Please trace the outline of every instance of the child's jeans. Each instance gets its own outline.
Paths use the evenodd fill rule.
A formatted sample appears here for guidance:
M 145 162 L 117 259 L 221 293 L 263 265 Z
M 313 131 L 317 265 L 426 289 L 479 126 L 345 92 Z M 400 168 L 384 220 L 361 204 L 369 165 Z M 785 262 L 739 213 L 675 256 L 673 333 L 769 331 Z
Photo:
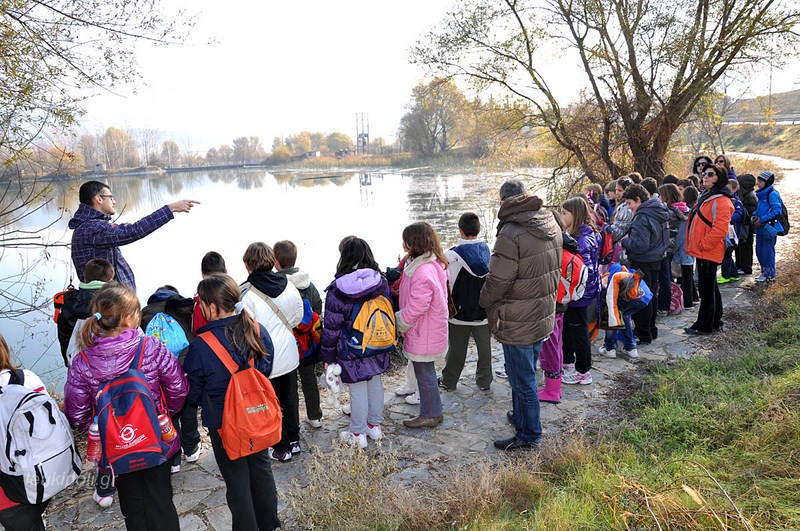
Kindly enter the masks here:
M 623 320 L 625 324 L 625 329 L 618 329 L 606 330 L 604 345 L 607 350 L 616 350 L 617 346 L 617 341 L 621 338 L 624 348 L 629 351 L 636 348 L 632 327 L 631 314 L 623 314 Z

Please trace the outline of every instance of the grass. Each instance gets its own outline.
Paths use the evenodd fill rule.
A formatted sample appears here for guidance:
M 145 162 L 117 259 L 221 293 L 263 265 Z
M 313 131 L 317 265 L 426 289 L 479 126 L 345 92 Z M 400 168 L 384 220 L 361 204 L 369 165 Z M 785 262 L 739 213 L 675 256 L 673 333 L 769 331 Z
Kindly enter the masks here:
M 558 441 L 549 440 L 540 452 L 455 469 L 439 481 L 392 489 L 392 469 L 397 459 L 388 451 L 353 455 L 357 469 L 368 459 L 387 459 L 388 467 L 376 461 L 364 470 L 382 477 L 377 500 L 367 511 L 346 509 L 332 520 L 329 499 L 317 496 L 316 502 L 293 506 L 302 527 L 317 529 L 363 529 L 420 530 L 435 529 L 500 530 L 533 529 L 563 530 L 650 529 L 732 530 L 736 529 L 800 529 L 800 265 L 786 265 L 782 280 L 763 292 L 756 308 L 728 310 L 726 320 L 737 325 L 706 345 L 706 353 L 672 365 L 653 364 L 627 384 L 614 417 L 599 419 L 598 424 L 584 436 L 563 435 Z M 358 483 L 345 471 L 333 490 L 357 488 Z M 307 475 L 312 485 L 333 480 L 317 476 L 313 466 Z M 318 454 L 324 464 L 330 458 Z
M 778 124 L 770 126 L 751 124 L 742 124 L 744 125 L 726 126 L 725 131 L 725 145 L 729 150 L 756 153 L 761 153 L 791 159 L 800 159 L 800 125 L 794 124 Z

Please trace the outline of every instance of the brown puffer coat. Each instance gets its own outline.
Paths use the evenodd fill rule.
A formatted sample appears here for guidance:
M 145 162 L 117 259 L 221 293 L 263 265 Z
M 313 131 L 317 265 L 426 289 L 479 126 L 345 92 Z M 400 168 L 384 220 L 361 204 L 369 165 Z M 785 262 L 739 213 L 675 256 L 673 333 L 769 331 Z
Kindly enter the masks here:
M 500 343 L 512 345 L 529 345 L 545 339 L 551 334 L 554 326 L 556 292 L 560 274 L 562 247 L 562 234 L 552 212 L 541 208 L 542 201 L 535 196 L 521 195 L 508 198 L 499 209 L 498 216 L 500 221 L 497 238 L 489 264 L 489 273 L 480 294 L 480 306 L 486 310 L 492 333 Z

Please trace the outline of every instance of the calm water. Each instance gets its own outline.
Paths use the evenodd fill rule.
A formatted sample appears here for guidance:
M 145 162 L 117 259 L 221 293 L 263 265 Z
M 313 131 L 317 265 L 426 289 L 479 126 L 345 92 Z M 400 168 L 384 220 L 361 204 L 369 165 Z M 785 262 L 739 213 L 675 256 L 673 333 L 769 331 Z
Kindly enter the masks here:
M 248 244 L 257 240 L 272 243 L 287 238 L 298 245 L 298 266 L 309 272 L 320 291 L 332 280 L 338 258 L 337 244 L 345 235 L 354 234 L 368 240 L 382 268 L 396 265 L 402 251 L 401 230 L 412 221 L 427 220 L 436 228 L 445 246 L 453 245 L 458 237 L 457 220 L 462 211 L 475 211 L 484 221 L 487 240 L 491 237 L 499 185 L 510 175 L 423 174 L 391 172 L 323 174 L 295 173 L 269 173 L 263 170 L 243 170 L 107 179 L 117 202 L 118 222 L 132 222 L 166 204 L 184 197 L 202 202 L 188 214 L 177 214 L 175 219 L 145 239 L 121 248 L 136 276 L 139 297 L 143 304 L 159 285 L 174 284 L 184 296 L 192 296 L 200 279 L 200 262 L 206 251 L 215 250 L 225 257 L 229 273 L 239 282 L 247 277 L 241 258 Z M 60 389 L 66 374 L 58 345 L 49 297 L 68 286 L 72 269 L 68 246 L 58 246 L 40 250 L 6 250 L 0 262 L 0 303 L 5 312 L 19 307 L 19 300 L 42 306 L 40 310 L 0 321 L 0 331 L 7 340 L 17 360 Z M 43 241 L 53 244 L 68 244 L 72 235 L 66 224 L 78 205 L 77 193 L 80 182 L 52 186 L 47 192 L 52 201 L 17 224 L 16 229 L 30 230 L 52 225 L 42 233 Z M 26 282 L 19 282 L 22 270 Z

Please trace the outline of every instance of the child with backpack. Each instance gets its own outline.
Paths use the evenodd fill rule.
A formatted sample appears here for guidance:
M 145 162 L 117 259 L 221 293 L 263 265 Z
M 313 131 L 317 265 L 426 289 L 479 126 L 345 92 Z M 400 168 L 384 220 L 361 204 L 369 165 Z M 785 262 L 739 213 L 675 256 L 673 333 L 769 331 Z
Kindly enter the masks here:
M 306 321 L 305 314 L 309 315 L 308 324 L 311 330 L 301 330 L 295 328 L 296 337 L 310 331 L 314 335 L 309 342 L 314 344 L 305 345 L 310 351 L 303 355 L 298 368 L 298 373 L 306 406 L 307 423 L 314 428 L 322 428 L 322 410 L 320 404 L 319 386 L 316 371 L 319 360 L 319 339 L 316 335 L 319 330 L 313 331 L 315 315 L 317 320 L 322 313 L 322 300 L 317 289 L 311 281 L 309 275 L 295 266 L 297 255 L 297 247 L 292 241 L 284 240 L 275 243 L 273 249 L 276 257 L 275 266 L 278 273 L 286 276 L 289 281 L 297 288 L 304 302 L 304 322 Z
M 228 275 L 224 258 L 218 253 L 214 251 L 210 251 L 206 253 L 201 261 L 201 272 L 202 278 L 215 274 L 219 274 Z M 194 298 L 195 303 L 192 316 L 192 332 L 196 333 L 198 329 L 204 326 L 208 323 L 203 314 L 199 304 L 199 299 L 196 294 Z
M 90 306 L 91 316 L 84 325 L 81 338 L 86 349 L 73 359 L 64 388 L 65 412 L 71 423 L 81 429 L 88 430 L 97 415 L 103 451 L 101 466 L 110 467 L 114 476 L 121 509 L 128 530 L 165 529 L 179 530 L 178 515 L 173 501 L 170 474 L 171 457 L 181 448 L 179 438 L 175 436 L 167 417 L 182 410 L 188 391 L 188 382 L 175 356 L 156 338 L 145 336 L 139 328 L 141 311 L 138 299 L 132 288 L 116 282 L 109 282 L 98 291 Z M 111 419 L 113 412 L 129 421 L 124 425 Z M 130 441 L 131 433 L 136 437 Z
M 446 363 L 438 383 L 445 389 L 454 390 L 464 367 L 470 335 L 474 340 L 477 348 L 478 356 L 475 380 L 480 390 L 489 391 L 492 380 L 491 336 L 485 311 L 478 304 L 481 289 L 488 273 L 488 266 L 491 252 L 487 244 L 478 238 L 481 227 L 480 221 L 476 213 L 468 212 L 461 215 L 458 222 L 460 237 L 457 245 L 444 253 L 449 263 L 448 270 L 452 282 L 450 287 L 456 313 L 448 322 L 449 345 L 446 357 Z
M 335 363 L 341 367 L 341 382 L 348 384 L 350 397 L 350 416 L 349 429 L 339 433 L 343 442 L 364 448 L 368 447 L 368 439 L 378 440 L 383 437 L 382 426 L 384 419 L 384 389 L 381 374 L 389 369 L 391 357 L 396 345 L 395 335 L 396 330 L 388 283 L 383 276 L 367 242 L 354 236 L 348 236 L 339 243 L 340 256 L 334 280 L 326 289 L 326 294 L 321 353 L 321 358 L 327 366 Z M 364 314 L 385 337 L 368 336 L 363 326 Z M 383 344 L 368 344 L 370 337 L 383 340 Z
M 775 247 L 778 235 L 784 235 L 784 230 L 788 230 L 788 223 L 784 224 L 788 219 L 783 216 L 785 209 L 780 195 L 774 188 L 775 175 L 769 171 L 762 171 L 757 178 L 757 188 L 756 195 L 758 199 L 757 207 L 752 219 L 752 224 L 755 230 L 756 238 L 756 253 L 761 269 L 761 275 L 756 278 L 756 282 L 774 281 L 776 276 L 775 253 Z
M 6 530 L 44 531 L 45 527 L 41 516 L 49 504 L 50 498 L 44 500 L 40 503 L 30 503 L 11 500 L 5 490 L 0 486 L 0 523 Z M 16 384 L 27 392 L 40 393 L 49 397 L 44 384 L 36 374 L 26 369 L 18 369 L 11 363 L 11 354 L 5 339 L 0 334 L 0 389 L 5 392 L 10 384 Z M 0 407 L 10 409 L 17 405 L 18 400 L 11 398 L 9 393 L 2 393 L 0 397 Z M 5 431 L 3 429 L 2 446 L 6 450 Z M 5 401 L 6 395 L 13 404 Z M 71 430 L 67 433 L 71 442 Z M 69 430 L 69 425 L 64 427 Z M 9 417 L 13 412 L 9 411 Z M 7 415 L 3 414 L 4 420 Z
M 227 275 L 214 274 L 205 277 L 199 284 L 197 290 L 201 308 L 209 323 L 198 330 L 198 337 L 190 344 L 184 365 L 190 384 L 187 404 L 196 408 L 202 406 L 203 425 L 208 429 L 216 462 L 225 482 L 227 503 L 232 516 L 232 529 L 249 529 L 270 530 L 280 528 L 277 507 L 277 493 L 267 447 L 248 455 L 232 459 L 223 441 L 221 429 L 233 421 L 226 418 L 233 375 L 222 360 L 227 356 L 240 367 L 250 364 L 266 378 L 261 382 L 268 386 L 273 364 L 273 344 L 265 328 L 254 320 L 239 301 L 241 293 L 234 280 Z M 265 432 L 276 429 L 280 431 L 281 423 L 278 415 Z M 216 341 L 224 351 L 217 354 L 211 344 Z M 239 437 L 244 438 L 243 426 L 231 426 L 235 430 L 242 430 Z M 210 343 L 206 341 L 208 334 L 214 335 Z M 274 438 L 280 439 L 279 432 Z
M 297 380 L 297 369 L 299 365 L 299 356 L 297 344 L 292 329 L 300 324 L 303 318 L 304 308 L 303 301 L 298 291 L 285 275 L 281 275 L 273 271 L 275 260 L 274 252 L 266 243 L 257 242 L 250 244 L 242 257 L 248 273 L 247 282 L 241 285 L 242 295 L 241 300 L 246 308 L 256 320 L 266 328 L 273 342 L 274 356 L 270 379 L 277 395 L 283 414 L 282 439 L 270 451 L 270 458 L 279 461 L 290 461 L 293 455 L 301 451 L 299 440 L 299 416 Z
M 564 314 L 562 331 L 563 369 L 562 383 L 587 385 L 592 383 L 591 366 L 591 350 L 589 328 L 589 320 L 596 320 L 594 314 L 590 317 L 589 306 L 597 300 L 599 292 L 599 276 L 598 265 L 601 239 L 590 213 L 590 208 L 584 196 L 574 196 L 563 203 L 561 207 L 561 215 L 565 231 L 577 241 L 579 252 L 588 271 L 587 281 L 583 296 L 578 300 L 569 303 Z
M 416 418 L 402 421 L 405 426 L 411 428 L 436 427 L 443 421 L 443 412 L 434 362 L 445 358 L 448 348 L 448 289 L 449 275 L 447 269 L 448 263 L 441 246 L 438 235 L 428 222 L 416 222 L 406 227 L 402 234 L 404 249 L 412 259 L 405 267 L 401 281 L 399 302 L 400 308 L 396 315 L 398 332 L 404 335 L 404 354 L 413 365 L 419 391 L 420 403 L 420 414 Z
M 68 369 L 72 358 L 79 350 L 73 337 L 77 323 L 90 316 L 89 308 L 90 302 L 95 293 L 106 283 L 114 279 L 115 270 L 112 264 L 102 259 L 92 259 L 86 263 L 84 271 L 84 281 L 79 283 L 79 289 L 65 292 L 57 323 L 58 338 L 65 365 Z

